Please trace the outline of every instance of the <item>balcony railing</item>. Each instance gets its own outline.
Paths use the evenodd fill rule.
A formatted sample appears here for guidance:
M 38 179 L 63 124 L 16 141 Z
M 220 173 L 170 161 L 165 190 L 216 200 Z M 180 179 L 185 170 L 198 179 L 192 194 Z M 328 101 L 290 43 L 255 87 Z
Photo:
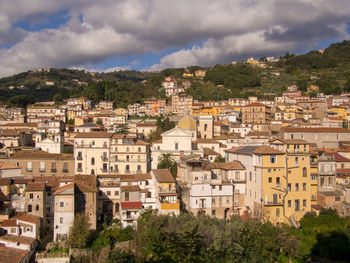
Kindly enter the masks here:
M 39 171 L 41 172 L 45 172 L 46 171 L 45 168 L 40 168 Z
M 63 174 L 64 173 L 68 173 L 68 169 L 62 169 Z
M 104 156 L 101 156 L 101 160 L 105 162 L 107 162 L 108 161 L 108 157 Z
M 83 160 L 82 156 L 77 156 L 77 160 Z
M 82 172 L 82 168 L 77 168 L 77 172 Z
M 27 170 L 26 168 L 27 172 L 32 172 L 33 171 L 32 168 L 27 168 Z
M 52 174 L 53 173 L 56 173 L 57 171 L 57 169 L 53 169 L 55 168 L 51 169 Z
M 125 170 L 125 174 L 130 174 L 130 170 Z
M 107 173 L 108 171 L 108 169 L 101 168 L 103 169 L 100 170 L 104 173 Z

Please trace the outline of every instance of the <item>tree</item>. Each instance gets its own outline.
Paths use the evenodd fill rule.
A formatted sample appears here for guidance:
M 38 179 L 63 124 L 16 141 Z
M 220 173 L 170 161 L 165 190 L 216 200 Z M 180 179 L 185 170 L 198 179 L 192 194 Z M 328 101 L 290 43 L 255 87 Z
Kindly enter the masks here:
M 8 103 L 13 106 L 24 108 L 29 104 L 33 103 L 34 101 L 34 99 L 33 98 L 28 96 L 29 95 L 19 95 L 11 97 L 8 101 Z
M 56 93 L 53 97 L 53 101 L 56 103 L 63 102 L 63 98 L 61 94 L 60 93 Z
M 162 138 L 161 135 L 161 130 L 162 129 L 158 128 L 155 130 L 150 132 L 148 136 L 147 141 L 150 143 L 152 143 L 156 141 L 161 139 Z
M 119 134 L 123 134 L 127 135 L 129 132 L 129 127 L 127 123 L 122 123 L 124 124 L 118 124 L 116 128 L 116 133 Z
M 78 214 L 77 214 L 74 220 L 73 226 L 71 227 L 68 240 L 68 244 L 72 247 L 77 248 L 86 248 L 87 245 L 90 240 L 91 236 L 91 232 L 90 228 L 91 224 L 89 222 L 89 217 L 86 215 L 82 213 Z
M 161 158 L 158 164 L 158 169 L 169 169 L 174 178 L 177 176 L 177 165 L 176 161 L 172 158 L 170 153 L 166 153 L 162 154 Z

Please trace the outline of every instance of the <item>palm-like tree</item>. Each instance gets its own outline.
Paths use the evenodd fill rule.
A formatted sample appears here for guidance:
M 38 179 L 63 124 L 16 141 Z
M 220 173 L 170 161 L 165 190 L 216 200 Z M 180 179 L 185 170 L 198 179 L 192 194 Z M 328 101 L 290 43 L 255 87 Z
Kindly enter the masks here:
M 163 153 L 157 167 L 159 169 L 169 169 L 174 178 L 176 177 L 177 173 L 177 164 L 175 160 L 172 157 L 170 153 Z

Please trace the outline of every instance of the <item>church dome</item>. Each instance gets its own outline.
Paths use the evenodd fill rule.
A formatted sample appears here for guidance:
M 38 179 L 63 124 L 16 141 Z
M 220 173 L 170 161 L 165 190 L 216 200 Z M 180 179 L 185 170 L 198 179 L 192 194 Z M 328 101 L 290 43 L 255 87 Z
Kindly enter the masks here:
M 180 129 L 190 131 L 196 131 L 196 122 L 192 117 L 188 116 L 183 116 L 179 121 L 177 127 Z

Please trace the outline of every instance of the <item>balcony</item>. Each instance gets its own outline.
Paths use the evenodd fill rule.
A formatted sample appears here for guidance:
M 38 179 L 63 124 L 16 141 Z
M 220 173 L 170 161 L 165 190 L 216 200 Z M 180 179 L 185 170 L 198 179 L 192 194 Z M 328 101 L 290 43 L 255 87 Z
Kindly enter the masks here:
M 101 168 L 101 170 L 103 173 L 107 173 L 108 171 L 108 169 Z
M 130 174 L 130 170 L 125 170 L 125 174 Z
M 57 173 L 57 169 L 53 169 L 55 168 L 51 169 L 52 174 L 53 173 Z
M 107 162 L 108 161 L 108 157 L 104 156 L 101 156 L 101 160 L 104 162 Z
M 278 202 L 276 203 L 268 201 L 269 202 L 265 202 L 265 206 L 283 206 L 283 203 L 282 202 Z
M 32 172 L 33 171 L 32 168 L 27 168 L 27 170 L 26 168 L 27 172 Z
M 178 203 L 161 203 L 161 210 L 179 210 L 180 208 L 180 204 Z
M 62 172 L 64 173 L 68 173 L 68 169 L 63 169 Z
M 77 160 L 83 160 L 82 156 L 77 156 Z
M 82 168 L 77 168 L 77 172 L 82 172 Z
M 45 168 L 40 168 L 39 171 L 41 172 L 45 172 L 46 171 Z

